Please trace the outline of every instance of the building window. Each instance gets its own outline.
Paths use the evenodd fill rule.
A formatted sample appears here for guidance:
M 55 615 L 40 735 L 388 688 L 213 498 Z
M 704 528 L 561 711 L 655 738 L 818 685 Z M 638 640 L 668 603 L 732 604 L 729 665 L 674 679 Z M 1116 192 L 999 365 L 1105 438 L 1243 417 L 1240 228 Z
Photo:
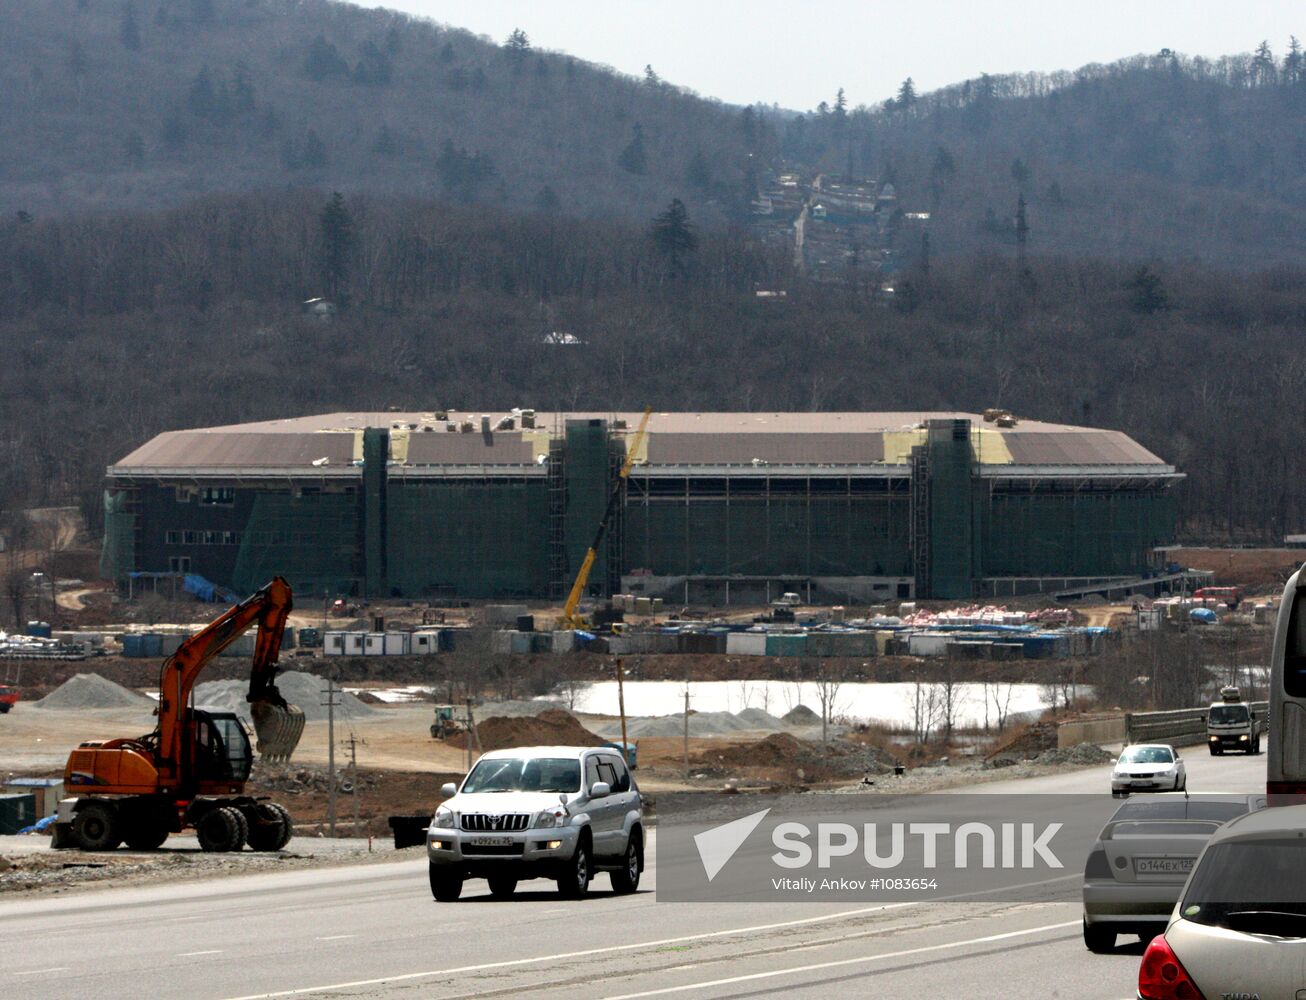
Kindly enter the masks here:
M 179 545 L 182 541 L 182 533 L 178 530 L 170 530 L 165 532 L 165 544 L 170 545 Z
M 235 495 L 234 488 L 226 487 L 206 487 L 201 490 L 200 499 L 201 504 L 230 506 L 234 504 Z
M 241 544 L 241 532 L 228 531 L 223 533 L 223 544 L 232 545 L 237 545 Z
M 185 574 L 190 572 L 191 564 L 191 560 L 189 556 L 169 556 L 169 569 L 171 573 L 178 574 Z

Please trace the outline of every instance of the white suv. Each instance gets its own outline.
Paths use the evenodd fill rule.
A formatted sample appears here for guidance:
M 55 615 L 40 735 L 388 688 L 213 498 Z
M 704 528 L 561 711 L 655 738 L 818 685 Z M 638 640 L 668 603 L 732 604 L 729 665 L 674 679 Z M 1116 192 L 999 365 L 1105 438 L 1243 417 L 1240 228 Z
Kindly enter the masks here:
M 635 892 L 644 866 L 643 802 L 633 776 L 616 749 L 583 747 L 531 747 L 494 751 L 482 756 L 458 788 L 450 782 L 441 789 L 446 799 L 436 810 L 427 837 L 431 891 L 438 901 L 456 901 L 467 878 L 487 878 L 493 896 L 510 896 L 520 880 L 539 878 L 554 879 L 562 896 L 583 898 L 596 871 L 608 871 L 615 893 Z

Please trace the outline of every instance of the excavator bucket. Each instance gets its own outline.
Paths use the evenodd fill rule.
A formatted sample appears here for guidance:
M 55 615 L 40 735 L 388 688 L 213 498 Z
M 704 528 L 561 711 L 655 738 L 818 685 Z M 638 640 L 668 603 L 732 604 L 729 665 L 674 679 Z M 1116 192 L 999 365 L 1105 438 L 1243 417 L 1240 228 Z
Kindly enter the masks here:
M 256 700 L 251 702 L 250 707 L 256 738 L 256 750 L 266 761 L 279 762 L 288 760 L 301 739 L 305 724 L 305 715 L 297 706 L 268 700 Z

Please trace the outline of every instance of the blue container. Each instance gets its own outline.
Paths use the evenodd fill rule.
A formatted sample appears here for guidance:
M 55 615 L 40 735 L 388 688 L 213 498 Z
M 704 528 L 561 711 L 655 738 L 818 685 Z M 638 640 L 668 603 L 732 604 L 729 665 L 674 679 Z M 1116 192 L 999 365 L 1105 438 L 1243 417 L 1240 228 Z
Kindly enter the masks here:
M 140 655 L 146 658 L 160 658 L 163 656 L 162 641 L 162 636 L 158 634 L 147 634 L 142 636 L 142 651 Z
M 144 647 L 144 636 L 139 634 L 130 633 L 122 635 L 123 656 L 130 658 L 142 658 L 146 655 L 143 651 Z
M 52 628 L 50 624 L 46 622 L 36 621 L 29 621 L 26 626 L 26 634 L 31 637 L 52 638 Z
M 773 634 L 767 634 L 766 643 L 766 656 L 804 656 L 807 652 L 807 636 L 802 633 L 791 634 L 787 633 Z

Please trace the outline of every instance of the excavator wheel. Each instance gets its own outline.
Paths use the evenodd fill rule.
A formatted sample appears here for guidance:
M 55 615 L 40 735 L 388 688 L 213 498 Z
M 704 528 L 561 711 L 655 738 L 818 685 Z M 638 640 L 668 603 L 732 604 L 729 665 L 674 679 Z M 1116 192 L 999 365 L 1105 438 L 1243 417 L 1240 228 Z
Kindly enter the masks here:
M 269 701 L 256 701 L 250 703 L 251 715 L 257 739 L 255 747 L 263 759 L 272 762 L 287 761 L 300 741 L 305 725 L 305 717 L 301 709 L 293 705 L 282 706 Z
M 279 851 L 289 841 L 292 829 L 289 813 L 280 804 L 261 802 L 245 810 L 244 814 L 248 827 L 248 844 L 252 850 L 263 852 Z
M 76 845 L 85 851 L 111 851 L 117 848 L 122 840 L 122 826 L 120 817 L 116 808 L 108 802 L 93 801 L 83 806 L 77 812 L 73 822 L 73 835 Z
M 241 850 L 248 835 L 248 828 L 244 817 L 239 810 L 232 807 L 219 807 L 212 809 L 204 815 L 196 825 L 197 836 L 202 849 L 209 852 L 228 852 Z

